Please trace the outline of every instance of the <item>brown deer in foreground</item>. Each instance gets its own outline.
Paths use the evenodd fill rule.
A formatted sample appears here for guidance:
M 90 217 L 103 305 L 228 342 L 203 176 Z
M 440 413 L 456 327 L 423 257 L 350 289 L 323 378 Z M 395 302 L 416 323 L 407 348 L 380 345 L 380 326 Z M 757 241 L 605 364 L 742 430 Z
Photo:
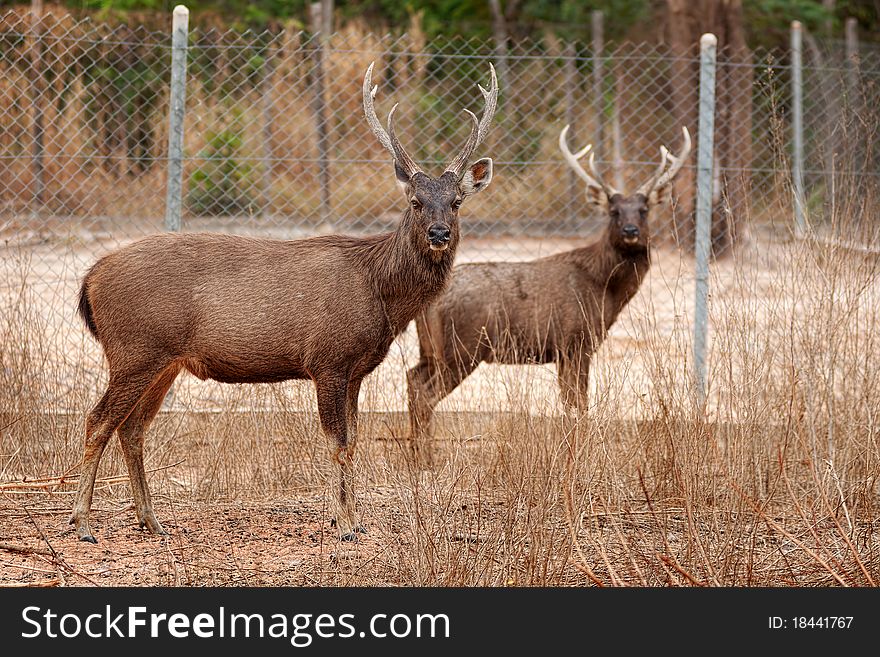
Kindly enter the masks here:
M 606 184 L 598 173 L 591 153 L 589 174 L 578 161 L 592 149 L 590 144 L 574 155 L 566 145 L 567 125 L 559 135 L 559 146 L 566 161 L 585 182 L 588 201 L 607 213 L 608 220 L 602 235 L 588 246 L 527 262 L 495 262 L 464 264 L 454 268 L 449 287 L 433 304 L 416 318 L 420 355 L 419 363 L 407 373 L 412 448 L 418 453 L 421 439 L 429 433 L 434 407 L 483 362 L 509 364 L 556 363 L 562 401 L 567 409 L 586 409 L 590 359 L 625 305 L 634 297 L 650 265 L 648 217 L 651 209 L 669 198 L 673 179 L 684 163 L 692 145 L 687 128 L 683 128 L 684 143 L 677 158 L 661 147 L 661 163 L 652 177 L 628 197 Z
M 102 345 L 110 371 L 108 389 L 87 418 L 84 452 L 77 494 L 70 522 L 81 540 L 95 542 L 88 518 L 99 461 L 110 437 L 117 431 L 129 473 L 138 521 L 152 533 L 166 534 L 153 511 L 143 463 L 144 434 L 177 375 L 184 369 L 201 378 L 230 383 L 268 383 L 309 378 L 315 383 L 320 423 L 338 467 L 336 520 L 341 540 L 356 540 L 356 531 L 364 531 L 357 519 L 352 485 L 359 388 L 363 379 L 383 361 L 395 337 L 444 289 L 450 273 L 459 239 L 458 211 L 463 199 L 485 188 L 492 181 L 492 159 L 485 158 L 468 165 L 469 158 L 488 132 L 496 106 L 498 90 L 494 68 L 489 91 L 479 87 L 486 105 L 481 121 L 467 109 L 472 128 L 465 145 L 437 179 L 422 171 L 397 139 L 393 123 L 396 104 L 389 114 L 386 133 L 376 115 L 373 102 L 377 88 L 371 87 L 372 63 L 363 81 L 363 106 L 369 127 L 393 159 L 395 173 L 404 190 L 408 206 L 395 232 L 365 237 L 334 235 L 286 241 L 217 234 L 163 234 L 142 239 L 100 259 L 86 274 L 80 292 L 79 311 L 88 328 Z

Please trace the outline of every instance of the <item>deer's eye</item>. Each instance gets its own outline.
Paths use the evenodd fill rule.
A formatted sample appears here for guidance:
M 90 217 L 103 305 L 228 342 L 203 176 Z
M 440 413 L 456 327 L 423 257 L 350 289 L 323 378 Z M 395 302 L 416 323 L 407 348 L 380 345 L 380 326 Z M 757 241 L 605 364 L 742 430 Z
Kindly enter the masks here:
M 462 203 L 462 199 L 454 199 L 451 204 L 451 208 L 455 211 L 456 211 L 461 207 Z
M 411 205 L 414 210 L 417 210 L 421 208 L 421 204 L 419 200 L 417 198 L 413 198 L 412 200 L 411 198 Z

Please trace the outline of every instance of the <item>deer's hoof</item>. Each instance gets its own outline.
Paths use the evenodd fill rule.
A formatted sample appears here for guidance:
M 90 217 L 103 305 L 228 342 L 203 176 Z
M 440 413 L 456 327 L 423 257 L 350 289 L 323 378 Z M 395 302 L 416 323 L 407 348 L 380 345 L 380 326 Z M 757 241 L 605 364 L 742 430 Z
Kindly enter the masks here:
M 97 540 L 93 535 L 89 534 L 83 536 L 81 536 L 79 540 L 84 542 L 88 542 L 93 544 L 97 544 Z
M 366 534 L 368 533 L 367 529 L 362 525 L 358 524 L 354 529 L 354 533 Z
M 157 535 L 167 536 L 170 534 L 157 521 L 152 522 L 148 521 L 143 521 L 138 524 L 141 530 L 146 529 L 149 533 Z
M 348 542 L 355 543 L 359 541 L 355 532 L 348 532 L 340 535 L 340 542 Z

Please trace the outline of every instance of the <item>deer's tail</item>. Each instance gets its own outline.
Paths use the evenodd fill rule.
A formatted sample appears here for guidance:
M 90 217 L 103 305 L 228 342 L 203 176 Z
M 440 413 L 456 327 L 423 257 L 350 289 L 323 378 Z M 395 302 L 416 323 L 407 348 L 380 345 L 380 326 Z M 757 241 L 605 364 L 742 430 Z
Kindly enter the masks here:
M 92 307 L 88 295 L 88 285 L 89 281 L 87 274 L 80 288 L 78 308 L 78 312 L 89 331 L 97 339 L 97 327 L 94 320 Z

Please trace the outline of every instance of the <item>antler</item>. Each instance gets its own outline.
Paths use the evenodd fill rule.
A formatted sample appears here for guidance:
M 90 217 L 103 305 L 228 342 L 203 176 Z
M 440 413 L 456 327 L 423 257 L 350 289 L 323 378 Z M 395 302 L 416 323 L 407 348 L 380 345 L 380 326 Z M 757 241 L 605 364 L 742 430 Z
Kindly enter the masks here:
M 398 104 L 395 104 L 389 113 L 387 125 L 391 143 L 396 160 L 407 176 L 411 178 L 416 172 L 421 172 L 420 168 L 411 157 L 400 142 L 394 130 L 393 123 L 393 116 Z
M 578 152 L 573 154 L 570 150 L 567 143 L 567 134 L 571 124 L 564 127 L 560 133 L 559 138 L 559 147 L 566 161 L 575 173 L 590 186 L 595 187 L 602 188 L 603 186 L 600 182 L 590 176 L 578 161 L 582 158 L 592 149 L 592 144 L 588 144 Z
M 618 190 L 605 182 L 597 170 L 595 164 L 595 152 L 590 153 L 589 164 L 590 170 L 597 182 L 597 183 L 603 190 L 609 199 L 615 195 L 620 193 Z
M 691 149 L 691 138 L 688 129 L 684 126 L 682 126 L 683 139 L 684 143 L 678 155 L 674 156 L 667 151 L 667 158 L 670 163 L 669 167 L 666 171 L 657 181 L 652 190 L 663 186 L 669 183 L 683 166 L 686 161 Z
M 667 159 L 669 156 L 669 151 L 665 146 L 661 145 L 660 150 L 660 162 L 654 173 L 649 180 L 639 187 L 636 191 L 637 194 L 641 194 L 647 197 L 654 188 L 667 167 Z
M 371 82 L 371 77 L 374 63 L 371 63 L 366 72 L 363 84 L 363 102 L 366 119 L 372 131 L 380 143 L 392 156 L 397 165 L 402 169 L 406 176 L 411 178 L 415 173 L 422 172 L 419 167 L 401 144 L 395 133 L 393 126 L 393 116 L 398 104 L 393 105 L 388 117 L 388 133 L 383 128 L 376 114 L 373 102 L 379 85 L 373 86 Z
M 490 62 L 491 85 L 489 90 L 484 89 L 481 85 L 477 85 L 484 99 L 485 107 L 482 118 L 478 122 L 476 116 L 468 110 L 464 110 L 470 117 L 472 124 L 471 132 L 463 148 L 451 163 L 446 167 L 445 171 L 454 173 L 460 177 L 463 173 L 466 166 L 475 149 L 484 139 L 488 132 L 497 106 L 498 86 L 496 74 L 494 67 Z
M 683 140 L 683 146 L 678 156 L 672 155 L 665 146 L 661 146 L 661 163 L 652 178 L 638 189 L 637 192 L 647 197 L 656 189 L 661 188 L 669 183 L 682 167 L 687 158 L 691 148 L 691 138 L 686 127 L 682 126 Z M 668 169 L 667 162 L 669 163 Z

